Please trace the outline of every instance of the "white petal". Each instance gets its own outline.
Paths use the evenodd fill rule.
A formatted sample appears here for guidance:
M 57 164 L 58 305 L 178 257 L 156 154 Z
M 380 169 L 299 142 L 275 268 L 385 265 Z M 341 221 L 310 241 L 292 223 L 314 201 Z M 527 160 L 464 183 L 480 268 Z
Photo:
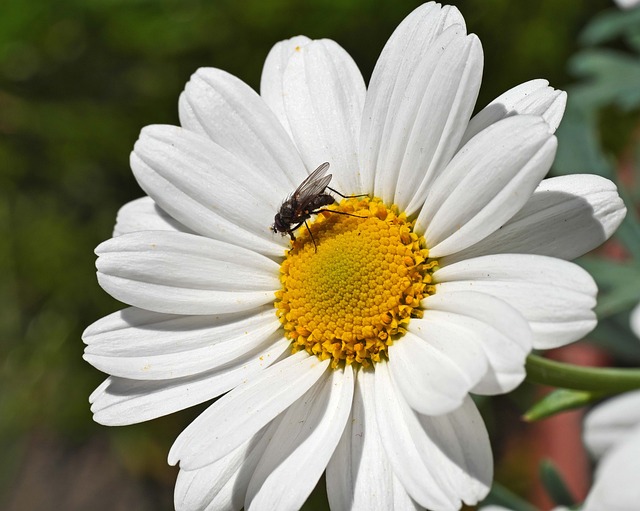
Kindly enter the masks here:
M 272 423 L 266 426 L 238 448 L 214 463 L 192 471 L 180 470 L 177 479 L 174 494 L 174 504 L 177 511 L 198 511 L 209 509 L 218 511 L 227 510 L 238 510 L 242 508 L 250 477 L 279 424 L 278 417 Z
M 99 284 L 115 298 L 132 305 L 156 312 L 183 314 L 214 314 L 249 310 L 274 300 L 274 291 L 280 288 L 277 263 L 257 253 L 237 246 L 191 234 L 166 231 L 142 231 L 113 238 L 99 245 L 95 250 L 99 257 L 96 263 Z
M 443 131 L 448 120 L 448 106 L 455 102 L 457 95 L 456 83 L 468 68 L 474 69 L 478 53 L 482 53 L 476 36 L 467 36 L 463 25 L 454 25 L 446 30 L 435 39 L 409 81 L 401 90 L 401 102 L 394 106 L 393 115 L 386 119 L 383 127 L 384 133 L 377 155 L 374 184 L 374 194 L 389 203 L 401 199 L 400 208 L 404 209 L 408 204 L 410 197 L 422 180 L 430 184 L 443 165 L 438 165 L 438 152 L 448 145 Z M 464 119 L 448 128 L 458 128 L 458 136 L 447 149 L 454 151 L 471 112 Z M 453 72 L 449 74 L 448 64 L 449 60 L 454 60 Z M 400 180 L 409 178 L 411 185 L 401 185 Z M 434 115 L 434 126 L 429 125 L 429 115 Z M 399 100 L 393 95 L 386 100 L 393 103 Z M 472 90 L 470 99 L 472 104 L 477 95 Z M 452 154 L 447 154 L 443 164 L 447 164 Z M 444 108 L 438 109 L 439 103 Z M 454 107 L 454 118 L 457 113 Z M 391 94 L 400 92 L 393 90 Z
M 420 511 L 425 509 L 413 500 L 404 488 L 402 484 L 394 474 L 393 479 L 393 494 L 394 498 L 393 505 L 393 510 L 405 510 L 409 511 L 413 510 Z
M 284 73 L 283 88 L 285 109 L 295 142 L 308 169 L 312 170 L 325 161 L 330 162 L 334 180 L 333 187 L 342 193 L 348 195 L 363 191 L 358 174 L 358 161 L 357 157 L 358 139 L 366 89 L 363 79 L 353 59 L 334 41 L 321 39 L 296 48 Z
M 201 68 L 192 76 L 180 98 L 180 120 L 183 127 L 206 136 L 241 160 L 247 165 L 277 185 L 278 189 L 285 192 L 279 199 L 284 199 L 287 193 L 292 192 L 306 176 L 305 167 L 292 141 L 279 121 L 260 96 L 241 80 L 221 70 L 212 68 Z
M 270 51 L 265 61 L 261 76 L 260 93 L 264 101 L 271 109 L 284 127 L 288 134 L 291 136 L 291 130 L 286 116 L 284 104 L 283 78 L 287 63 L 297 48 L 305 45 L 311 41 L 307 36 L 297 36 L 286 40 L 278 42 Z
M 299 352 L 271 366 L 270 370 L 262 372 L 254 378 L 248 379 L 213 404 L 206 410 L 176 439 L 169 453 L 169 464 L 176 464 L 179 460 L 182 467 L 190 470 L 209 464 L 231 452 L 292 404 L 297 399 L 302 395 L 322 376 L 329 364 L 329 360 L 321 361 L 305 352 Z
M 356 383 L 351 416 L 347 422 L 341 439 L 328 465 L 326 473 L 327 496 L 332 511 L 386 511 L 393 508 L 394 499 L 393 488 L 393 475 L 380 441 L 376 419 L 374 396 L 374 372 L 360 369 L 357 374 Z
M 567 97 L 566 92 L 554 89 L 548 85 L 548 80 L 536 79 L 519 85 L 507 91 L 495 99 L 471 119 L 459 147 L 461 147 L 478 133 L 501 119 L 518 114 L 526 114 L 542 116 L 549 125 L 550 131 L 555 132 L 559 125 L 565 110 Z
M 398 173 L 393 203 L 411 215 L 420 209 L 432 184 L 454 155 L 474 107 L 481 81 L 483 62 L 482 46 L 474 34 L 465 37 L 459 26 L 450 28 L 438 38 L 408 85 L 406 92 L 409 99 L 403 102 L 401 111 L 397 111 L 395 129 L 390 135 L 393 144 L 388 148 L 394 160 L 387 162 L 387 170 L 397 160 Z M 449 41 L 449 35 L 452 31 L 460 33 Z M 387 171 L 384 176 L 393 174 Z
M 640 426 L 637 426 L 632 434 L 606 454 L 597 468 L 594 483 L 583 506 L 583 511 L 629 511 L 637 509 L 640 498 L 640 465 L 638 461 L 640 457 Z
M 469 340 L 478 340 L 488 360 L 488 366 L 486 372 L 480 376 L 480 380 L 471 392 L 483 394 L 497 394 L 511 391 L 521 383 L 525 376 L 525 360 L 531 349 L 532 333 L 527 321 L 513 308 L 503 301 L 486 294 L 469 291 L 437 293 L 423 300 L 424 319 L 412 319 L 408 329 L 427 340 L 430 335 L 429 319 L 437 319 L 441 323 L 448 321 L 457 327 L 466 330 Z M 475 370 L 467 367 L 467 371 Z M 482 362 L 477 370 L 483 366 Z
M 583 438 L 588 449 L 595 457 L 600 457 L 617 444 L 625 441 L 640 423 L 640 391 L 632 391 L 612 398 L 594 408 L 585 418 Z
M 292 189 L 280 186 L 259 168 L 254 168 L 202 135 L 181 128 L 170 126 L 149 126 L 143 129 L 131 155 L 130 161 L 133 172 L 140 185 L 164 211 L 193 231 L 203 235 L 249 248 L 271 255 L 282 256 L 286 243 L 269 231 L 269 227 L 284 198 Z
M 400 130 L 409 128 L 396 116 L 404 102 L 408 87 L 418 69 L 424 70 L 421 66 L 428 54 L 433 51 L 434 42 L 449 26 L 458 25 L 462 35 L 465 31 L 464 20 L 457 8 L 429 2 L 415 9 L 396 29 L 385 46 L 377 62 L 371 78 L 364 108 L 362 130 L 360 137 L 360 167 L 364 191 L 374 190 L 374 178 L 376 182 L 375 194 L 391 202 L 393 198 L 398 168 L 387 164 L 393 161 L 388 153 L 392 146 L 396 148 L 399 141 L 390 137 L 393 128 Z M 387 172 L 392 174 L 384 186 L 381 181 Z M 413 105 L 418 98 L 413 98 Z
M 417 219 L 416 230 L 424 232 L 432 257 L 439 257 L 459 251 L 479 241 L 500 227 L 524 205 L 549 169 L 554 157 L 557 144 L 555 137 L 549 133 L 548 126 L 541 117 L 527 116 L 514 116 L 495 123 L 479 134 L 460 150 L 434 184 Z
M 335 370 L 325 375 L 303 396 L 286 411 L 279 427 L 255 470 L 247 491 L 246 509 L 273 510 L 301 508 L 323 473 L 332 454 L 341 437 L 347 420 L 350 414 L 354 390 L 354 378 L 352 366 L 347 366 L 344 371 Z M 300 470 L 304 469 L 304 477 L 300 477 Z
M 180 316 L 161 314 L 135 308 L 131 308 L 111 314 L 88 327 L 83 334 L 83 339 L 87 346 L 84 357 L 93 366 L 106 373 L 124 378 L 149 380 L 168 379 L 192 375 L 221 367 L 264 344 L 281 327 L 272 305 L 267 305 L 259 309 L 240 313 L 222 314 L 215 316 Z
M 441 259 L 443 266 L 459 260 L 495 253 L 527 253 L 551 256 L 571 260 L 580 256 L 599 246 L 613 234 L 625 217 L 626 209 L 614 183 L 602 177 L 589 174 L 561 176 L 543 180 L 523 208 L 505 224 L 484 239 L 466 249 Z
M 520 254 L 499 254 L 461 261 L 437 270 L 433 276 L 436 283 L 436 293 L 469 290 L 490 294 L 506 302 L 520 312 L 529 323 L 533 333 L 533 348 L 548 349 L 579 340 L 596 326 L 597 321 L 593 310 L 597 288 L 591 276 L 579 266 L 563 260 L 543 256 Z
M 640 339 L 640 303 L 632 310 L 630 317 L 630 327 L 633 333 Z
M 416 415 L 396 388 L 387 363 L 377 363 L 375 373 L 375 397 L 377 421 L 383 445 L 395 474 L 413 499 L 421 505 L 433 510 L 455 510 L 460 508 L 463 500 L 469 504 L 474 504 L 488 492 L 491 479 L 491 455 L 487 435 L 481 420 L 470 415 L 469 410 L 479 415 L 468 397 L 458 417 L 456 411 L 441 418 Z M 451 430 L 448 434 L 442 430 L 447 423 Z M 461 449 L 461 441 L 466 449 L 471 448 L 467 453 Z M 455 426 L 460 432 L 459 438 L 453 430 Z
M 470 389 L 474 387 L 487 370 L 487 360 L 481 346 L 481 340 L 471 331 L 459 327 L 443 314 L 435 312 L 421 320 L 412 319 L 409 331 L 389 348 L 389 367 L 399 390 L 412 408 L 421 413 L 437 415 L 449 412 L 459 407 Z
M 192 232 L 157 206 L 153 200 L 149 197 L 143 197 L 128 203 L 121 207 L 117 214 L 116 223 L 113 233 L 114 237 L 133 232 L 151 230 L 163 230 L 185 232 Z
M 439 452 L 443 454 L 442 465 L 442 475 L 449 478 L 450 483 L 457 489 L 458 493 L 466 504 L 471 505 L 475 504 L 487 495 L 491 486 L 493 475 L 493 462 L 489 438 L 482 418 L 472 399 L 468 396 L 461 407 L 451 413 L 437 417 L 418 415 L 419 420 L 427 436 L 437 447 Z
M 404 400 L 400 392 L 395 389 L 387 364 L 380 363 L 376 365 L 375 376 L 375 408 L 378 426 L 385 451 L 395 474 L 409 494 L 423 506 L 433 509 L 456 509 L 461 506 L 459 501 L 448 487 L 441 488 L 432 472 L 436 472 L 436 467 L 431 468 L 426 462 L 425 451 L 434 446 L 429 442 L 421 442 L 418 446 L 413 438 L 414 430 L 419 429 L 417 418 Z M 431 451 L 430 456 L 435 455 Z
M 144 381 L 110 377 L 94 391 L 90 397 L 91 407 L 96 422 L 107 425 L 127 425 L 145 421 L 172 413 L 206 401 L 227 392 L 249 378 L 254 377 L 277 360 L 290 347 L 290 340 L 275 337 L 271 345 L 265 349 L 249 352 L 243 357 L 219 369 L 194 376 L 161 381 Z

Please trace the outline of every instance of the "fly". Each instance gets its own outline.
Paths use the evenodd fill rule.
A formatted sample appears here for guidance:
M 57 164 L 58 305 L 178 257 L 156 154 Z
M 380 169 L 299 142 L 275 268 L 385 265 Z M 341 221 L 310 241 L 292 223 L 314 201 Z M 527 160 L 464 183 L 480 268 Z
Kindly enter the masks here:
M 312 172 L 282 204 L 279 211 L 275 216 L 271 231 L 290 235 L 291 241 L 295 241 L 294 231 L 304 223 L 317 251 L 317 245 L 307 222 L 311 215 L 326 211 L 327 212 L 362 218 L 361 216 L 328 209 L 324 207 L 335 203 L 335 198 L 326 192 L 327 189 L 344 198 L 352 198 L 365 196 L 367 194 L 346 196 L 328 186 L 332 178 L 331 174 L 325 175 L 331 164 L 325 162 Z

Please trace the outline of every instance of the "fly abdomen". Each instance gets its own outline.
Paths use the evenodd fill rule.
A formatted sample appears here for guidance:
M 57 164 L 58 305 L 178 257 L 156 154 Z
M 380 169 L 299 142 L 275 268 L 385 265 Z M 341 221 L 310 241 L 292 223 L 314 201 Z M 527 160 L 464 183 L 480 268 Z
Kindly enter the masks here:
M 335 198 L 328 194 L 319 194 L 310 201 L 307 208 L 307 211 L 311 212 L 321 208 L 326 205 L 335 204 Z

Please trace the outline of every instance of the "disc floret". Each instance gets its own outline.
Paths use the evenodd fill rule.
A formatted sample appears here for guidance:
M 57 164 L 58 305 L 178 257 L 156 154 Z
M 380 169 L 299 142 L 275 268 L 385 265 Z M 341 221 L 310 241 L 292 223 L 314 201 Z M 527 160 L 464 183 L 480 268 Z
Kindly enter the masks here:
M 275 305 L 286 336 L 291 340 L 293 352 L 305 350 L 323 360 L 331 358 L 333 367 L 356 363 L 366 367 L 387 356 L 387 348 L 404 333 L 411 317 L 421 317 L 420 302 L 426 296 L 435 292 L 431 276 L 437 264 L 435 260 L 429 259 L 424 240 L 413 231 L 414 224 L 394 206 L 388 207 L 380 200 L 367 198 L 345 199 L 331 208 L 350 215 L 323 212 L 309 226 L 317 245 L 317 253 L 306 228 L 301 230 L 281 266 L 282 290 L 277 293 Z

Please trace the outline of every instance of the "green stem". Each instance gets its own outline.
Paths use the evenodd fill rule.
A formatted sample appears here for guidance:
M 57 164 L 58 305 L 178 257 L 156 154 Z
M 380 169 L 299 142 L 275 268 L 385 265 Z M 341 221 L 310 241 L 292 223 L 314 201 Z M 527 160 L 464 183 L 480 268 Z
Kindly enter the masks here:
M 532 354 L 527 357 L 526 368 L 528 381 L 540 384 L 557 387 L 581 390 L 596 391 L 613 394 L 640 388 L 640 369 L 600 368 L 586 367 L 558 362 Z

